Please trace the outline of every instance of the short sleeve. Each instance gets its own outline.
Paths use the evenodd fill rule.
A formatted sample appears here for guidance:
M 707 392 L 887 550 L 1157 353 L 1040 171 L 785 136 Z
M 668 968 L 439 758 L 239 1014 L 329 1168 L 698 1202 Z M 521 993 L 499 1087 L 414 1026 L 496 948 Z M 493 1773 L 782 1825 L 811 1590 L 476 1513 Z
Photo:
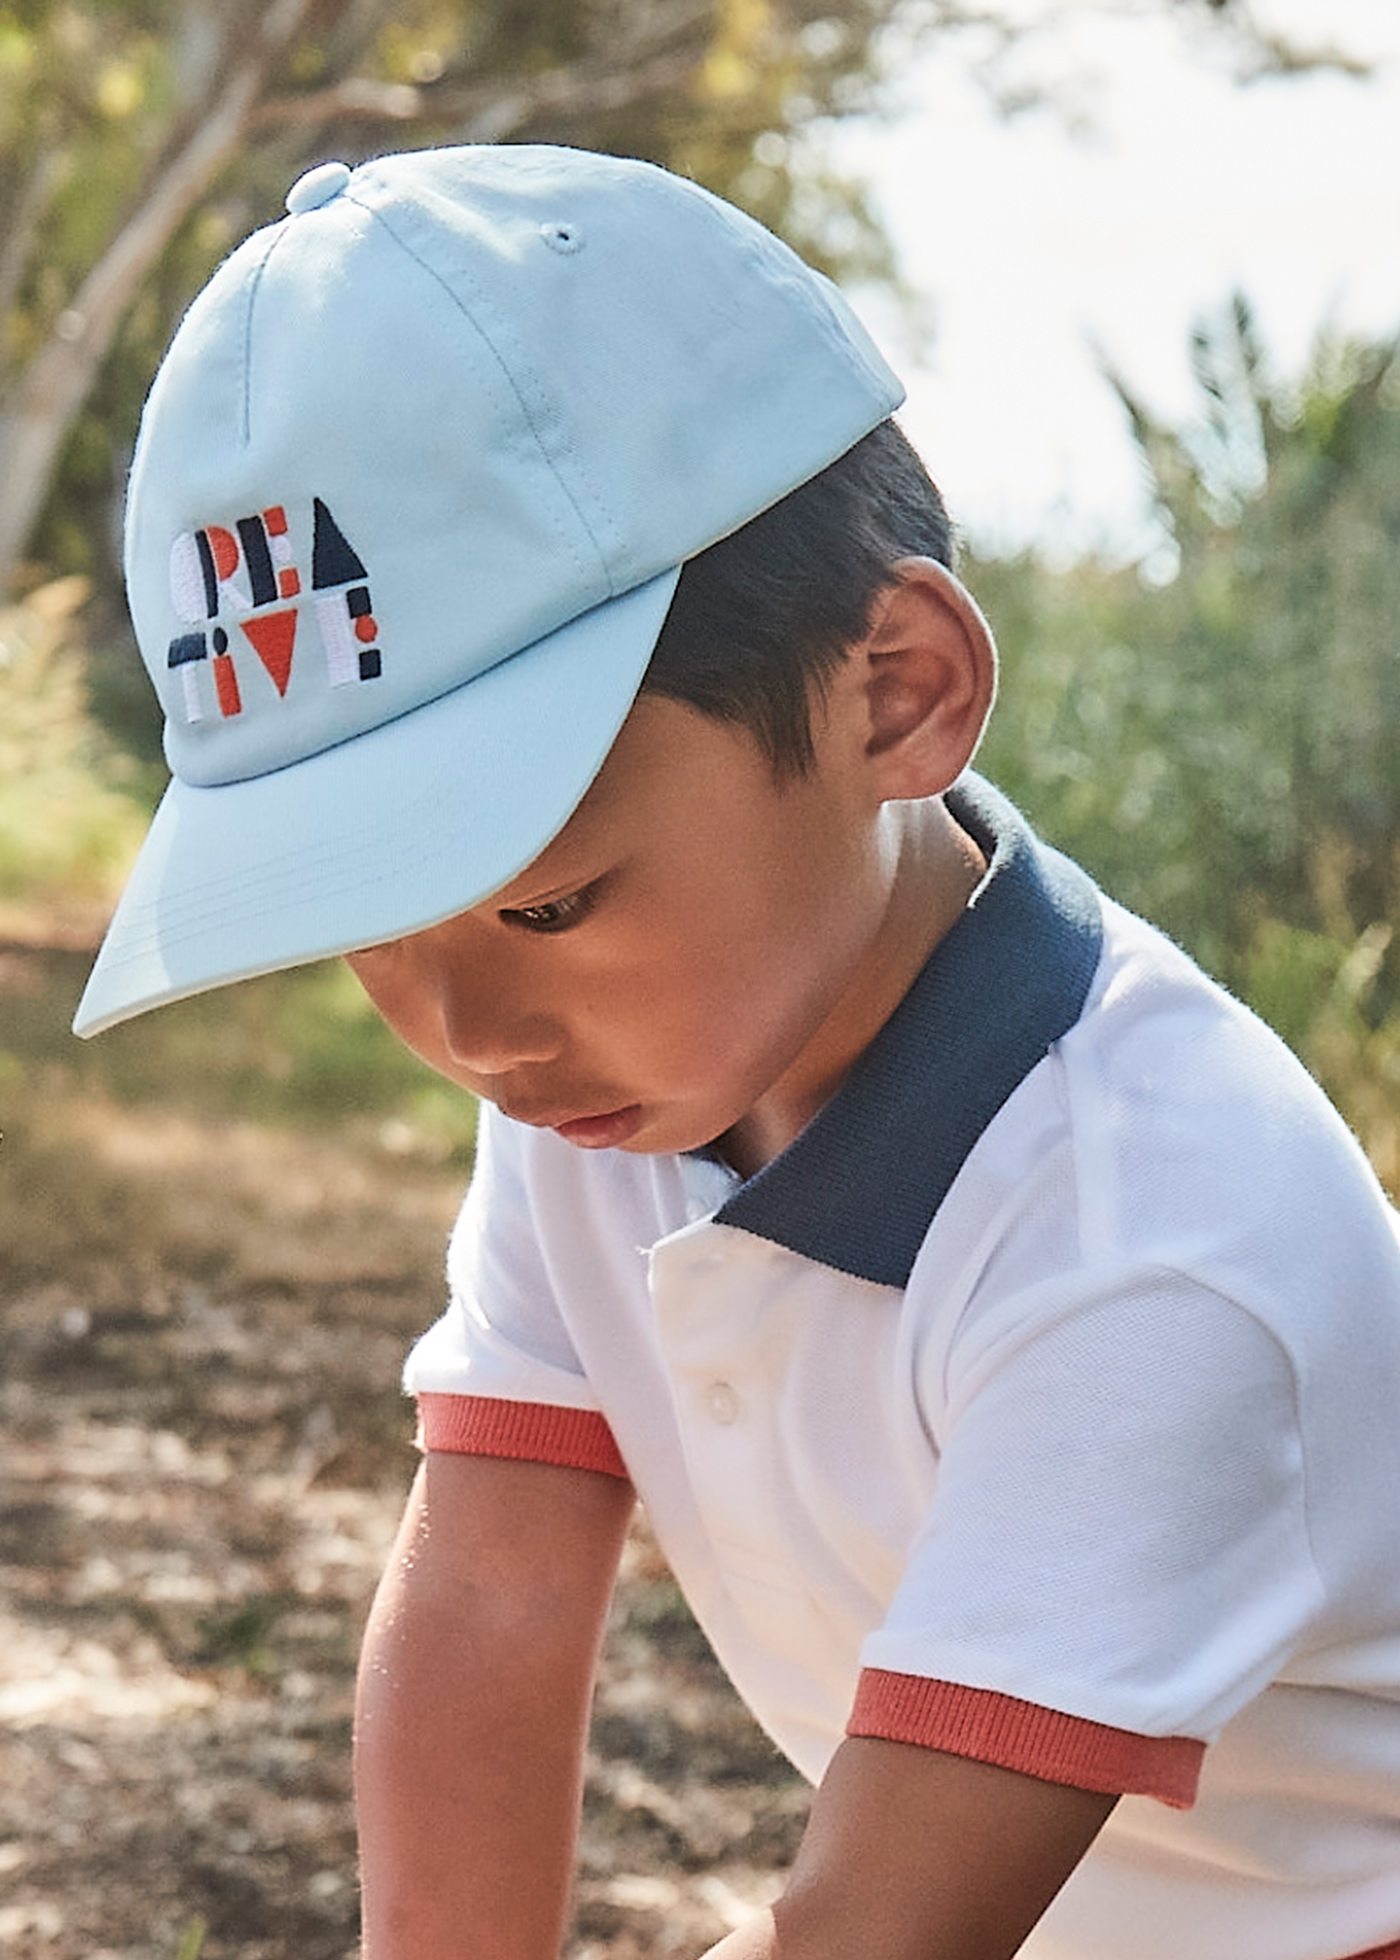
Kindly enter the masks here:
M 1089 1789 L 1147 1794 L 1183 1808 L 1192 1802 L 1205 1746 L 1283 1667 L 1322 1602 L 1307 1532 L 1304 1457 L 1293 1365 L 1273 1333 L 1243 1307 L 1180 1275 L 1155 1274 L 1040 1312 L 1002 1313 L 998 1327 L 976 1333 L 949 1361 L 947 1417 L 935 1495 L 883 1624 L 866 1639 L 850 1732 L 921 1743 Z
M 625 1477 L 628 1473 L 562 1322 L 533 1230 L 533 1206 L 518 1128 L 485 1103 L 481 1106 L 473 1177 L 448 1247 L 448 1308 L 409 1352 L 403 1375 L 404 1389 L 418 1398 L 421 1447 L 559 1463 Z

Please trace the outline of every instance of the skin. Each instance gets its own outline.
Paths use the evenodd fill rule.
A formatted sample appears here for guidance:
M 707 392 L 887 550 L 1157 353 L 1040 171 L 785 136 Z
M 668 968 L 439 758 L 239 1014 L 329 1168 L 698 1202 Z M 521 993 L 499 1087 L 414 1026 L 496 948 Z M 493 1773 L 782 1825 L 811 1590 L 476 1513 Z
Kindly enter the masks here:
M 870 636 L 844 664 L 814 720 L 815 767 L 803 778 L 780 783 L 748 730 L 716 723 L 683 704 L 645 693 L 637 702 L 594 785 L 561 833 L 523 875 L 488 901 L 427 931 L 349 956 L 349 963 L 385 1020 L 433 1069 L 520 1120 L 549 1126 L 637 1105 L 641 1121 L 620 1147 L 636 1152 L 678 1151 L 719 1140 L 735 1167 L 748 1174 L 783 1148 L 832 1093 L 963 909 L 985 863 L 939 799 L 973 752 L 995 689 L 995 652 L 985 624 L 965 591 L 931 560 L 907 560 Z
M 1116 1798 L 1053 1784 L 982 1763 L 908 1745 L 861 1738 L 842 1743 L 823 1778 L 793 1872 L 778 1905 L 710 1950 L 706 1960 L 1011 1960 L 1107 1818 Z
M 751 737 L 661 697 L 640 698 L 593 787 L 559 836 L 520 879 L 468 913 L 349 960 L 382 1016 L 431 1067 L 520 1120 L 552 1126 L 627 1109 L 625 1150 L 671 1152 L 713 1141 L 748 1175 L 785 1147 L 836 1088 L 965 907 L 985 862 L 940 799 L 974 753 L 995 689 L 995 648 L 973 601 L 939 565 L 911 558 L 814 716 L 815 768 L 781 785 Z M 552 1960 L 564 1934 L 591 1685 L 632 1492 L 596 1473 L 480 1458 L 428 1456 L 366 1631 L 355 1729 L 367 1960 Z M 836 1750 L 782 1901 L 710 1951 L 716 1960 L 1009 1960 L 1101 1827 L 1116 1800 L 919 1747 L 860 1738 Z M 594 1148 L 607 1124 L 568 1137 Z
M 607 1609 L 634 1493 L 620 1478 L 526 1462 L 434 1451 L 424 1456 L 365 1631 L 356 1697 L 355 1772 L 363 1908 L 364 1960 L 558 1960 L 567 1911 L 592 1688 Z

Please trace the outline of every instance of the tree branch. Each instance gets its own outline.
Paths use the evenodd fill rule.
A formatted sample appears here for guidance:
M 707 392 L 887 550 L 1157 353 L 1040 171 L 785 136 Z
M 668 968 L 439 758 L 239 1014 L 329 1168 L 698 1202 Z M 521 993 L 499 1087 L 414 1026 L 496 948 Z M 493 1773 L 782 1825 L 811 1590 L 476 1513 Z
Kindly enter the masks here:
M 217 85 L 219 70 L 226 56 L 226 41 L 221 29 L 216 7 L 207 0 L 186 0 L 177 13 L 178 28 L 172 47 L 171 69 L 175 84 L 175 114 L 179 118 L 207 105 Z
M 249 117 L 250 128 L 259 129 L 271 126 L 296 127 L 333 121 L 343 117 L 374 121 L 406 122 L 419 119 L 424 113 L 427 98 L 424 89 L 408 84 L 387 82 L 367 77 L 351 77 L 330 86 L 299 94 L 274 97 L 259 104 Z
M 457 123 L 458 140 L 473 143 L 498 143 L 546 113 L 574 119 L 632 106 L 658 94 L 677 91 L 691 79 L 704 54 L 699 46 L 665 53 L 639 65 L 623 69 L 611 64 L 594 68 L 584 66 L 551 70 L 513 91 L 484 89 L 443 102 L 437 110 Z
M 16 299 L 28 267 L 36 232 L 63 175 L 68 161 L 68 153 L 61 142 L 53 141 L 41 150 L 27 176 L 13 205 L 0 248 L 0 329 Z
M 23 371 L 0 418 L 0 452 L 6 460 L 0 487 L 0 592 L 5 587 L 36 520 L 63 440 L 91 387 L 121 321 L 149 268 L 237 147 L 270 70 L 301 27 L 313 0 L 270 0 L 252 38 L 251 50 L 216 92 L 212 108 L 173 155 L 163 158 L 147 195 L 89 273 L 49 339 Z
M 631 32 L 610 44 L 607 52 L 543 72 L 512 88 L 496 79 L 459 87 L 392 83 L 364 76 L 349 77 L 328 87 L 272 98 L 259 104 L 249 120 L 253 128 L 321 125 L 343 118 L 379 122 L 425 121 L 436 127 L 455 125 L 461 141 L 498 141 L 539 114 L 556 109 L 570 115 L 601 112 L 630 104 L 686 79 L 704 50 L 696 32 L 711 25 L 715 0 L 672 0 L 671 4 L 642 9 Z

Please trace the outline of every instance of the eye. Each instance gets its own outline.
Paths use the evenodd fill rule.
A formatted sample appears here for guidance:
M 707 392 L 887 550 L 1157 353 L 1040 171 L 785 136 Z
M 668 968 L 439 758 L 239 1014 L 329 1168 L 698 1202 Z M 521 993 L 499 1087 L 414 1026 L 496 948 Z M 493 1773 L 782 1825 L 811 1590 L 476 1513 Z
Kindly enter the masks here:
M 582 921 L 594 908 L 598 886 L 594 884 L 573 893 L 536 905 L 505 910 L 501 917 L 534 933 L 556 933 L 568 930 Z

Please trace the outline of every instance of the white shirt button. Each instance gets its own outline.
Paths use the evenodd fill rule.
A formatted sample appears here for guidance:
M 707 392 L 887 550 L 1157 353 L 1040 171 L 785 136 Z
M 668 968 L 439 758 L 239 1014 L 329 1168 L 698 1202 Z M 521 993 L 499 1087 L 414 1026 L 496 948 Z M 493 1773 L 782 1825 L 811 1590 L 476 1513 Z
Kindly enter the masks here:
M 710 1384 L 706 1392 L 706 1402 L 710 1415 L 716 1423 L 727 1426 L 733 1424 L 739 1417 L 742 1407 L 741 1398 L 733 1386 L 728 1381 L 716 1381 Z

